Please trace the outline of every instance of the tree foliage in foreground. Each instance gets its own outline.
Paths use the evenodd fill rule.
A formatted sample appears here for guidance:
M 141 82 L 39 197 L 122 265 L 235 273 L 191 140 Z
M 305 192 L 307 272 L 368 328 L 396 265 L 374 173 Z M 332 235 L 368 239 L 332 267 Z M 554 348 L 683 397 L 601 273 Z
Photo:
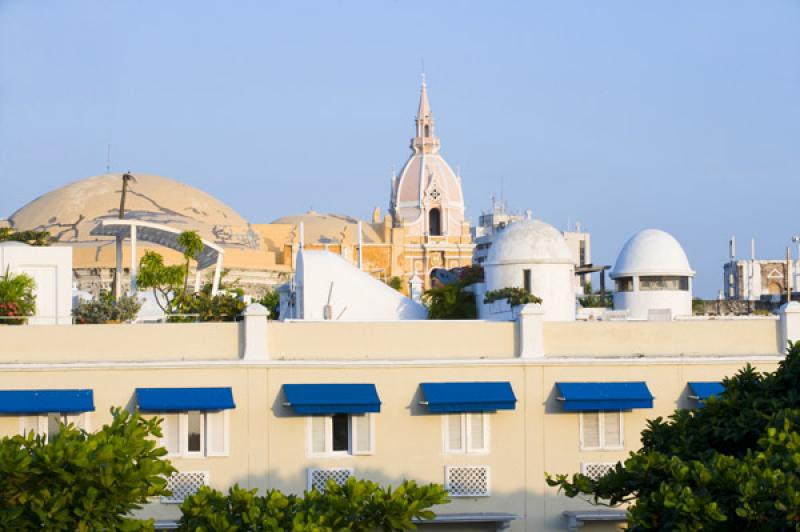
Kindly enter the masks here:
M 734 530 L 762 532 L 800 530 L 800 343 L 790 344 L 789 353 L 774 373 L 758 373 L 749 365 L 734 376 L 724 381 L 725 391 L 721 396 L 708 399 L 702 408 L 677 410 L 667 421 L 659 418 L 649 422 L 642 434 L 642 448 L 600 479 L 594 481 L 583 475 L 547 477 L 548 484 L 559 487 L 568 496 L 589 496 L 594 503 L 615 505 L 630 501 L 628 521 L 630 531 L 659 530 L 704 531 L 723 531 Z
M 61 428 L 60 432 L 48 441 L 42 436 L 35 436 L 32 432 L 25 436 L 4 437 L 0 444 L 0 530 L 92 531 L 99 530 L 153 530 L 153 522 L 132 519 L 130 512 L 141 507 L 148 497 L 165 494 L 166 476 L 174 471 L 169 462 L 161 459 L 167 451 L 157 446 L 155 439 L 161 436 L 158 419 L 146 419 L 119 409 L 113 409 L 113 422 L 94 433 L 87 433 L 69 425 Z
M 397 489 L 383 488 L 372 481 L 351 479 L 341 486 L 329 480 L 324 494 L 316 490 L 305 492 L 303 496 L 285 495 L 277 490 L 268 490 L 264 496 L 256 496 L 256 491 L 233 486 L 227 495 L 203 486 L 197 494 L 186 499 L 181 507 L 182 515 L 178 529 L 187 531 L 225 532 L 276 531 L 291 530 L 296 532 L 383 531 L 414 530 L 413 518 L 431 519 L 435 516 L 430 507 L 448 502 L 446 491 L 439 485 L 418 486 L 414 481 L 404 481 Z

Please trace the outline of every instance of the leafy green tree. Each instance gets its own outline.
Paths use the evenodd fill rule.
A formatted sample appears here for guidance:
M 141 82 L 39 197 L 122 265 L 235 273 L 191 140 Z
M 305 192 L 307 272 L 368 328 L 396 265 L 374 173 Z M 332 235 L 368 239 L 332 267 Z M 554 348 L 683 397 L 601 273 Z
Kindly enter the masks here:
M 474 294 L 464 290 L 464 286 L 460 283 L 454 283 L 443 286 L 431 288 L 423 293 L 423 301 L 428 308 L 428 319 L 441 320 L 474 319 L 477 317 L 477 311 Z
M 154 437 L 161 437 L 160 420 L 144 418 L 120 409 L 114 409 L 112 423 L 91 434 L 80 430 L 71 425 L 61 427 L 60 432 L 48 440 L 43 436 L 35 436 L 32 432 L 25 436 L 6 437 L 0 440 L 0 476 L 2 483 L 0 490 L 0 530 L 92 531 L 103 530 L 153 530 L 153 523 L 132 518 L 130 512 L 140 508 L 149 497 L 165 494 L 166 476 L 174 471 L 169 462 L 162 459 L 167 450 L 157 446 Z
M 171 302 L 179 293 L 184 282 L 186 268 L 182 265 L 165 265 L 162 256 L 154 251 L 147 251 L 140 261 L 139 271 L 137 277 L 137 283 L 140 288 L 151 288 L 156 302 L 165 313 L 171 313 Z
M 441 485 L 418 486 L 414 481 L 405 481 L 397 489 L 383 488 L 372 481 L 351 479 L 341 486 L 330 480 L 323 494 L 315 489 L 301 496 L 287 496 L 277 490 L 270 490 L 263 496 L 256 495 L 256 490 L 247 490 L 234 485 L 226 495 L 203 486 L 197 494 L 186 499 L 181 507 L 182 515 L 179 525 L 179 530 L 216 532 L 273 531 L 293 530 L 297 532 L 384 531 L 412 530 L 416 528 L 412 519 L 431 519 L 435 516 L 430 507 L 448 502 L 447 495 Z
M 178 238 L 178 244 L 181 248 L 185 261 L 184 273 L 183 292 L 186 293 L 188 289 L 188 282 L 190 262 L 192 260 L 196 260 L 200 253 L 202 252 L 204 245 L 200 236 L 196 231 L 183 231 Z
M 631 531 L 657 530 L 706 531 L 784 531 L 800 529 L 800 371 L 800 343 L 790 344 L 788 354 L 774 373 L 758 373 L 749 365 L 732 377 L 724 380 L 725 391 L 718 397 L 711 397 L 701 408 L 677 410 L 667 421 L 660 418 L 650 421 L 642 434 L 642 448 L 596 481 L 580 474 L 547 476 L 548 485 L 559 487 L 569 497 L 589 495 L 595 504 L 616 505 L 629 502 L 628 524 Z
M 34 279 L 26 274 L 13 274 L 7 269 L 5 273 L 0 278 L 0 319 L 0 325 L 7 324 L 21 324 L 26 321 L 23 319 L 7 319 L 14 317 L 21 317 L 32 316 L 35 312 L 35 283 Z

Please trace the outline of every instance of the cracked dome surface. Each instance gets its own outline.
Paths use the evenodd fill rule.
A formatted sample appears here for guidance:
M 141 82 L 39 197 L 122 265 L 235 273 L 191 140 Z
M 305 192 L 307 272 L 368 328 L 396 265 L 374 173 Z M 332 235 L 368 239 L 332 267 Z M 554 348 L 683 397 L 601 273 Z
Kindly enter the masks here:
M 152 175 L 133 173 L 135 181 L 129 182 L 125 208 L 125 218 L 163 224 L 181 230 L 196 230 L 206 240 L 228 247 L 249 248 L 258 248 L 259 239 L 247 221 L 231 208 L 212 196 L 192 186 L 170 179 Z M 61 242 L 77 244 L 90 244 L 108 241 L 111 237 L 93 236 L 89 233 L 101 220 L 118 218 L 122 185 L 122 174 L 107 174 L 89 178 L 69 184 L 40 196 L 11 215 L 9 221 L 13 227 L 19 230 L 47 230 Z

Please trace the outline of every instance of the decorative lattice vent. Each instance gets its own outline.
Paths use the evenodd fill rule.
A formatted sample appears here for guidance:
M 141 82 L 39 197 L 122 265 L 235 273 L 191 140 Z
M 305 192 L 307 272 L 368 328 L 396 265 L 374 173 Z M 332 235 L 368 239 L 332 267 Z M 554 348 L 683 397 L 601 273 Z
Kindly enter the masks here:
M 167 488 L 173 495 L 160 498 L 162 503 L 182 503 L 186 497 L 193 495 L 198 491 L 201 486 L 208 485 L 208 472 L 203 472 L 194 471 L 190 472 L 177 472 L 172 474 L 167 481 Z
M 308 490 L 316 489 L 321 492 L 324 492 L 328 480 L 333 480 L 336 484 L 341 485 L 345 483 L 353 474 L 353 469 L 349 468 L 338 468 L 326 469 L 308 468 Z
M 581 473 L 593 480 L 599 479 L 616 466 L 616 463 L 581 463 Z
M 445 471 L 445 487 L 451 497 L 478 497 L 490 495 L 490 469 L 486 466 L 446 466 Z

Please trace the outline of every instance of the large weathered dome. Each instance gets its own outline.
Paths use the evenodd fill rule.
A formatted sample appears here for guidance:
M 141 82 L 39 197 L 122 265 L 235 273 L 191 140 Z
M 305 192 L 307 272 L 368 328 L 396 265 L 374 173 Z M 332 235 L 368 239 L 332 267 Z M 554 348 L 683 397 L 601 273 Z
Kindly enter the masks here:
M 304 214 L 285 216 L 274 220 L 271 224 L 285 224 L 298 225 L 303 222 L 304 239 L 306 244 L 339 244 L 346 240 L 356 241 L 358 237 L 358 224 L 359 220 L 347 215 L 319 213 L 310 211 Z M 362 220 L 363 239 L 365 243 L 378 243 L 382 241 L 378 234 L 368 222 Z
M 125 218 L 159 223 L 179 229 L 196 230 L 206 240 L 228 247 L 257 248 L 259 239 L 246 220 L 231 208 L 212 196 L 198 189 L 171 179 L 152 175 L 134 174 L 134 180 L 129 182 L 125 208 Z M 122 174 L 107 174 L 89 178 L 69 184 L 40 196 L 17 211 L 10 218 L 11 225 L 20 230 L 47 230 L 60 241 L 76 244 L 87 244 L 110 239 L 89 234 L 100 220 L 118 218 L 122 183 Z

